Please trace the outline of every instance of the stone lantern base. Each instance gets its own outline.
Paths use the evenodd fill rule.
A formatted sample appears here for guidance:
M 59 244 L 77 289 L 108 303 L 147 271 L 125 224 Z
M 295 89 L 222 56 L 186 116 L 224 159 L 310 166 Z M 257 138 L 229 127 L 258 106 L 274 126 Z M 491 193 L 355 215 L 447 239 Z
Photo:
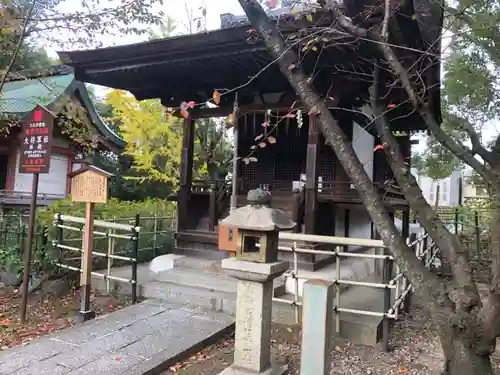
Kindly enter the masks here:
M 221 375 L 283 375 L 286 371 L 288 366 L 277 366 L 271 364 L 271 352 L 270 348 L 272 312 L 273 280 L 283 274 L 288 268 L 288 262 L 282 261 L 270 263 L 257 263 L 230 258 L 222 260 L 222 267 L 230 277 L 238 278 L 237 291 L 236 324 L 234 364 L 222 372 Z
M 282 375 L 286 373 L 287 371 L 287 366 L 270 365 L 272 366 L 266 370 L 262 372 L 257 373 L 252 371 L 236 368 L 233 364 L 233 366 L 227 368 L 218 375 L 252 375 L 256 374 L 263 375 Z

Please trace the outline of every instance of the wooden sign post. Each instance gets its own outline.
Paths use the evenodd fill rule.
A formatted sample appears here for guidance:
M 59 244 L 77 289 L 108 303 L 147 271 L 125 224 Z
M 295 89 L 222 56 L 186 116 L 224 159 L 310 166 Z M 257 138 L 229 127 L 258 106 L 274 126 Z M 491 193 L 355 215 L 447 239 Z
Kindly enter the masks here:
M 53 133 L 54 120 L 55 116 L 45 108 L 38 106 L 21 121 L 21 127 L 22 133 L 20 153 L 19 173 L 33 173 L 33 178 L 30 207 L 28 223 L 28 236 L 24 253 L 24 269 L 22 289 L 22 297 L 20 309 L 20 320 L 21 324 L 25 323 L 30 277 L 30 271 L 32 247 L 36 213 L 37 200 L 39 176 L 40 173 L 49 173 Z
M 93 211 L 96 203 L 99 204 L 106 203 L 108 198 L 108 181 L 112 174 L 93 166 L 87 166 L 69 174 L 71 181 L 71 194 L 73 202 L 83 202 L 86 204 L 85 215 L 85 221 L 83 243 L 83 251 L 81 265 L 81 277 L 80 281 L 81 291 L 81 307 L 78 316 L 78 320 L 82 322 L 90 320 L 95 317 L 95 312 L 91 310 L 90 302 L 92 263 L 93 237 Z

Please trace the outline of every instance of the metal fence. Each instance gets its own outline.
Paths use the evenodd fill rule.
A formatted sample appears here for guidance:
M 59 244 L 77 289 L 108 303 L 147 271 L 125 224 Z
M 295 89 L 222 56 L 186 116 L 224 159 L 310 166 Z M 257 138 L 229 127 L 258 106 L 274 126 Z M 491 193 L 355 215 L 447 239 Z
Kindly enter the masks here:
M 142 229 L 138 245 L 139 249 L 139 263 L 146 262 L 156 257 L 170 252 L 173 245 L 173 237 L 175 230 L 175 218 L 172 216 L 161 216 L 156 215 L 148 217 L 139 217 L 139 225 Z M 131 255 L 130 249 L 126 240 L 121 238 L 114 238 L 96 234 L 93 239 L 93 248 L 119 255 L 127 256 Z M 83 236 L 77 233 L 65 232 L 65 242 L 71 242 L 72 246 L 83 246 Z M 104 221 L 117 224 L 130 225 L 135 223 L 136 218 L 117 218 L 115 217 Z M 111 261 L 106 263 L 100 262 L 94 265 L 97 268 L 116 267 L 123 264 L 118 261 Z
M 280 239 L 292 241 L 292 246 L 279 246 L 279 250 L 293 253 L 293 268 L 284 274 L 294 281 L 293 301 L 274 297 L 274 301 L 290 304 L 295 307 L 295 319 L 299 324 L 300 310 L 302 303 L 299 298 L 299 285 L 298 254 L 323 255 L 335 256 L 336 273 L 334 282 L 336 290 L 334 305 L 334 311 L 336 315 L 336 331 L 340 333 L 340 313 L 346 313 L 383 318 L 383 348 L 388 350 L 390 320 L 397 320 L 401 309 L 404 305 L 406 297 L 410 293 L 412 286 L 394 262 L 394 257 L 389 254 L 382 241 L 377 240 L 337 237 L 281 232 Z M 375 311 L 352 309 L 340 305 L 341 286 L 361 286 L 384 290 L 383 311 Z M 382 280 L 378 282 L 370 282 L 341 279 L 341 261 L 348 258 L 359 258 L 382 262 Z M 426 266 L 430 268 L 439 251 L 427 234 L 422 234 L 413 242 L 407 241 L 408 245 L 413 248 L 416 255 Z M 326 245 L 335 246 L 335 250 L 317 250 L 302 248 L 297 245 L 304 242 Z M 358 246 L 372 248 L 374 254 L 344 251 L 346 246 Z M 376 254 L 379 248 L 382 254 Z
M 170 251 L 173 239 L 173 234 L 175 223 L 171 217 L 154 216 L 150 217 L 141 217 L 137 214 L 134 219 L 126 218 L 116 219 L 112 221 L 94 220 L 93 237 L 93 260 L 92 265 L 93 269 L 92 276 L 98 277 L 105 280 L 107 292 L 111 291 L 111 281 L 126 283 L 132 284 L 132 298 L 136 301 L 137 291 L 137 264 Z M 57 267 L 79 272 L 83 251 L 84 218 L 57 214 L 54 217 L 54 226 L 56 230 L 56 238 L 53 242 L 53 247 L 58 250 L 58 258 Z M 131 263 L 131 278 L 112 276 L 112 268 L 124 266 Z M 150 256 L 140 256 L 147 252 Z
M 126 240 L 129 244 L 130 250 L 133 256 L 123 256 L 112 253 L 112 247 L 108 247 L 107 252 L 96 251 L 92 250 L 92 257 L 104 258 L 109 264 L 113 260 L 131 263 L 131 276 L 129 279 L 110 275 L 110 271 L 111 267 L 108 267 L 107 273 L 99 273 L 91 270 L 91 276 L 103 279 L 108 282 L 113 281 L 132 284 L 132 302 L 137 303 L 137 278 L 138 256 L 138 248 L 140 228 L 138 225 L 139 221 L 139 216 L 137 216 L 134 225 L 129 225 L 98 220 L 94 220 L 93 231 L 93 235 L 104 237 L 112 242 L 116 240 Z M 66 215 L 56 214 L 54 217 L 54 223 L 57 233 L 56 238 L 53 242 L 53 246 L 61 251 L 61 261 L 55 266 L 62 268 L 81 273 L 82 267 L 69 264 L 63 263 L 64 256 L 64 252 L 71 252 L 79 254 L 80 263 L 83 264 L 83 260 L 84 249 L 81 247 L 72 246 L 65 243 L 64 236 L 64 231 L 71 231 L 83 235 L 84 231 L 85 219 Z

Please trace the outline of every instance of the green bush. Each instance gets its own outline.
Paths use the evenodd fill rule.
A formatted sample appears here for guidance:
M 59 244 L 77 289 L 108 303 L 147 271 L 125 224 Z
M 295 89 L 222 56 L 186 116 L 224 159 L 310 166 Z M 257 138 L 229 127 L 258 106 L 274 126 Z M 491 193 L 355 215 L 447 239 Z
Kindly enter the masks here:
M 171 252 L 173 244 L 173 233 L 175 229 L 175 204 L 159 199 L 150 199 L 141 202 L 121 201 L 111 198 L 106 204 L 96 205 L 94 212 L 94 219 L 134 225 L 136 215 L 139 215 L 139 262 L 149 262 L 153 257 Z M 47 272 L 53 274 L 62 271 L 54 265 L 58 262 L 79 267 L 81 253 L 63 250 L 52 247 L 52 241 L 56 239 L 57 232 L 54 224 L 54 215 L 58 213 L 69 216 L 84 217 L 86 204 L 74 203 L 68 198 L 57 202 L 48 207 L 37 210 L 36 227 L 33 247 L 32 268 L 34 273 Z M 24 215 L 24 227 L 20 216 L 13 216 L 12 220 L 4 220 L 0 229 L 0 270 L 7 270 L 14 273 L 22 272 L 23 246 L 26 240 L 27 217 Z M 63 244 L 82 249 L 82 232 L 63 229 Z M 114 254 L 133 257 L 132 240 L 121 239 L 114 239 Z M 107 253 L 110 239 L 101 235 L 94 234 L 94 251 L 103 253 Z M 99 269 L 107 267 L 107 259 L 100 257 L 94 257 L 94 269 Z M 114 260 L 113 266 L 128 265 L 131 263 Z M 83 229 L 83 225 L 71 223 L 62 224 Z M 105 232 L 105 228 L 94 228 L 94 231 Z M 43 231 L 44 226 L 49 230 L 44 238 Z M 130 234 L 122 231 L 116 234 Z

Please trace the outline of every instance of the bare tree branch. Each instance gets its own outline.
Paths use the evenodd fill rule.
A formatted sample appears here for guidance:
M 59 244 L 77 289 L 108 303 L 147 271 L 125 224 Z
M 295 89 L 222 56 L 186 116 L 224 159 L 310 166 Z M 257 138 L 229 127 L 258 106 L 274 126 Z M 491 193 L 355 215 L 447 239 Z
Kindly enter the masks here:
M 376 118 L 376 125 L 378 133 L 383 143 L 383 149 L 389 164 L 394 173 L 396 179 L 401 190 L 423 226 L 450 262 L 454 281 L 458 287 L 454 291 L 458 295 L 455 301 L 458 308 L 467 312 L 474 306 L 480 306 L 481 303 L 476 285 L 472 277 L 472 271 L 467 258 L 467 253 L 456 237 L 449 232 L 440 219 L 438 215 L 426 201 L 402 154 L 398 143 L 393 135 L 387 118 L 382 109 L 382 105 L 379 101 L 380 84 L 379 73 L 380 69 L 376 66 L 374 70 L 374 83 L 370 91 L 372 109 Z
M 310 110 L 311 116 L 318 115 L 320 122 L 320 126 L 327 143 L 332 147 L 349 177 L 359 191 L 360 196 L 385 244 L 395 256 L 398 263 L 403 271 L 415 285 L 419 293 L 428 297 L 440 306 L 449 306 L 449 301 L 444 292 L 443 284 L 423 266 L 406 244 L 384 207 L 383 203 L 374 185 L 367 175 L 351 144 L 341 128 L 323 101 L 314 90 L 307 77 L 303 72 L 300 66 L 296 65 L 298 60 L 295 52 L 287 48 L 275 25 L 269 19 L 257 0 L 238 0 L 253 26 L 259 33 L 275 58 L 279 58 L 279 64 L 281 70 L 303 102 Z
M 20 35 L 17 43 L 11 57 L 9 64 L 4 72 L 0 81 L 0 94 L 2 93 L 5 83 L 14 64 L 16 60 L 23 42 L 26 35 L 26 31 L 29 21 L 29 19 L 37 3 L 37 0 L 33 0 L 33 2 L 30 7 L 28 11 L 26 19 L 24 20 Z
M 338 7 L 337 3 L 327 4 L 325 0 L 319 0 L 321 4 L 331 11 L 341 26 L 353 35 L 374 41 L 395 73 L 399 78 L 413 106 L 420 114 L 428 127 L 438 141 L 446 147 L 460 159 L 469 165 L 494 186 L 496 191 L 500 194 L 500 184 L 498 184 L 497 177 L 474 157 L 473 153 L 444 132 L 436 120 L 427 104 L 423 103 L 417 94 L 406 70 L 402 65 L 390 45 L 384 42 L 383 38 L 378 33 L 354 25 L 351 20 L 344 16 Z

